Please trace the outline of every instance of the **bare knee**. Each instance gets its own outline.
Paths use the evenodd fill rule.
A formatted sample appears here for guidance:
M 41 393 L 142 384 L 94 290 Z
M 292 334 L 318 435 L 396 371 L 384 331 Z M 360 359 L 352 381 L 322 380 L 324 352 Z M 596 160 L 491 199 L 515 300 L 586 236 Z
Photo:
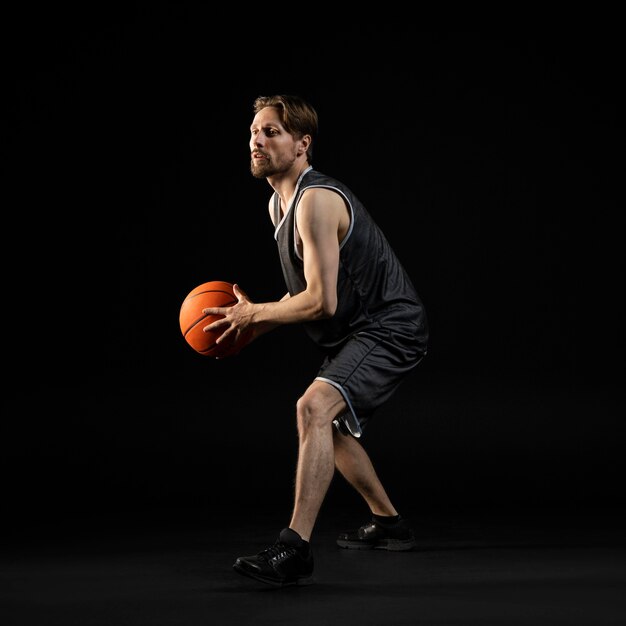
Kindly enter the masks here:
M 297 423 L 300 436 L 323 427 L 326 423 L 323 408 L 314 394 L 305 393 L 298 401 L 296 407 Z
M 319 383 L 311 386 L 306 391 L 297 401 L 296 409 L 298 432 L 301 437 L 313 431 L 332 427 L 332 422 L 337 413 L 337 411 L 343 401 L 341 397 L 337 398 L 340 394 L 324 383 Z

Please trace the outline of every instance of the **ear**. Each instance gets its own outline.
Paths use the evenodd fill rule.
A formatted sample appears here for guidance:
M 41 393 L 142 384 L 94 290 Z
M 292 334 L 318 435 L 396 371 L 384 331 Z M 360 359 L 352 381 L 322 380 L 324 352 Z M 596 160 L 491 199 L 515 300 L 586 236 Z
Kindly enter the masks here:
M 308 149 L 310 145 L 311 141 L 311 136 L 307 134 L 308 135 L 303 135 L 303 136 L 299 141 L 299 145 L 297 153 L 299 157 L 300 156 L 305 153 Z

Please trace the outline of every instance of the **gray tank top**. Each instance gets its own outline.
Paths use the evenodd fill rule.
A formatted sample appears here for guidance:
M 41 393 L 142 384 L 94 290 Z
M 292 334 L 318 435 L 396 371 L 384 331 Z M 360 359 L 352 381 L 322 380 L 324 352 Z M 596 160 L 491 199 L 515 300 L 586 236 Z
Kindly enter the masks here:
M 357 197 L 344 184 L 309 167 L 300 177 L 293 200 L 281 220 L 279 196 L 274 194 L 275 236 L 284 277 L 289 294 L 293 296 L 306 289 L 302 260 L 296 248 L 296 215 L 300 199 L 306 189 L 320 187 L 334 191 L 343 197 L 350 213 L 350 227 L 340 246 L 340 253 L 337 292 L 338 303 L 335 315 L 328 319 L 304 323 L 305 331 L 317 345 L 324 349 L 332 349 L 341 345 L 354 333 L 368 331 L 376 332 L 406 322 L 410 328 L 414 327 L 421 350 L 425 355 L 428 336 L 427 322 L 423 305 L 410 278 L 382 232 Z

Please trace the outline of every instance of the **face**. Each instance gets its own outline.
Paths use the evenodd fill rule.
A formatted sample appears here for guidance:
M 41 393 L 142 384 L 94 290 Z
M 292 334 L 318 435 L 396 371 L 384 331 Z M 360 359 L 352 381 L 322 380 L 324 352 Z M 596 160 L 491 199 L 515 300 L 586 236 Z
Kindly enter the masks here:
M 254 177 L 263 178 L 287 172 L 293 166 L 299 153 L 302 154 L 300 143 L 282 127 L 278 112 L 275 107 L 266 107 L 255 115 L 250 130 L 251 171 Z

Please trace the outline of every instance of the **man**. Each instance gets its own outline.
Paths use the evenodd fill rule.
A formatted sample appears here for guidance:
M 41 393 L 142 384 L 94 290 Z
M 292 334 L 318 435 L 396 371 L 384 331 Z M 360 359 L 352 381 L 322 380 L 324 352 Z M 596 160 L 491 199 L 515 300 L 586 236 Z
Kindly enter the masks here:
M 310 542 L 314 524 L 336 468 L 364 498 L 372 513 L 371 521 L 355 531 L 340 534 L 337 544 L 347 549 L 380 548 L 391 550 L 410 550 L 416 543 L 411 529 L 392 504 L 359 440 L 370 418 L 426 354 L 428 333 L 424 308 L 411 281 L 382 232 L 348 186 L 313 169 L 312 150 L 318 127 L 318 115 L 311 105 L 295 95 L 280 95 L 256 98 L 250 133 L 251 169 L 254 178 L 265 178 L 273 190 L 268 206 L 288 293 L 278 302 L 254 303 L 235 285 L 238 301 L 233 307 L 204 309 L 206 313 L 225 316 L 204 328 L 223 331 L 219 341 L 231 341 L 248 334 L 251 340 L 281 325 L 300 323 L 326 356 L 316 377 L 298 400 L 296 409 L 299 443 L 293 511 L 289 525 L 280 532 L 275 544 L 253 556 L 238 557 L 233 568 L 239 573 L 276 586 L 308 584 L 312 582 L 313 558 Z

